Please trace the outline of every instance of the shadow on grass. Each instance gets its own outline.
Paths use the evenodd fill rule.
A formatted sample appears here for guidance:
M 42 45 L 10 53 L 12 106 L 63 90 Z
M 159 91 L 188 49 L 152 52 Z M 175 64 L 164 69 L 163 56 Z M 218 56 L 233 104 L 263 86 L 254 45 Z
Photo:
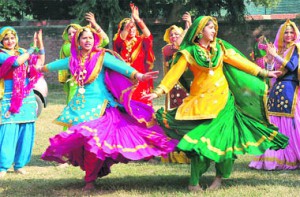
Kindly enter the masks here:
M 121 191 L 135 194 L 140 193 L 152 193 L 150 192 L 168 193 L 187 192 L 188 176 L 179 176 L 173 175 L 169 176 L 155 175 L 150 176 L 128 176 L 119 178 L 119 177 L 110 178 L 109 176 L 101 179 L 97 179 L 95 190 L 88 192 L 92 195 L 101 194 L 108 194 Z M 28 185 L 24 184 L 24 180 L 15 180 L 3 179 L 0 183 L 1 188 L 5 188 L 1 195 L 8 195 L 14 194 L 15 197 L 20 195 L 25 196 L 30 195 L 33 191 L 35 196 L 43 195 L 52 196 L 59 196 L 63 195 L 70 196 L 72 195 L 77 196 L 83 195 L 82 187 L 85 185 L 82 179 L 27 179 L 26 181 Z M 300 180 L 283 181 L 279 179 L 271 180 L 267 179 L 253 178 L 246 177 L 244 178 L 226 179 L 223 184 L 223 189 L 229 188 L 232 186 L 248 186 L 256 187 L 262 185 L 272 185 L 272 187 L 280 186 L 291 187 L 298 187 L 300 184 Z M 210 176 L 203 176 L 200 181 L 204 188 L 211 183 L 214 177 Z M 31 190 L 26 190 L 29 186 Z
M 55 162 L 51 162 L 45 161 L 41 159 L 41 155 L 32 155 L 31 158 L 30 162 L 25 166 L 32 166 L 43 167 L 54 166 L 59 165 Z

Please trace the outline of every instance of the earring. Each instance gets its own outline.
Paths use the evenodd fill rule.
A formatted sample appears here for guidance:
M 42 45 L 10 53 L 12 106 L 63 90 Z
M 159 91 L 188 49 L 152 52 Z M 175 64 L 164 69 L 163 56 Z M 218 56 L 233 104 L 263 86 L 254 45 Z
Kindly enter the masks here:
M 80 46 L 78 46 L 78 50 L 81 50 L 83 48 Z
M 197 35 L 198 39 L 202 39 L 203 38 L 203 34 L 201 33 L 200 33 Z

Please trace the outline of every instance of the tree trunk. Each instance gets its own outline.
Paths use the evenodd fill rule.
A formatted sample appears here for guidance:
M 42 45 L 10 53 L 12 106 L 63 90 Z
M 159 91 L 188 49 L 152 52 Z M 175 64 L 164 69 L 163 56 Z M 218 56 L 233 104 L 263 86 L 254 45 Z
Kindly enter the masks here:
M 172 3 L 172 8 L 167 18 L 166 23 L 175 23 L 180 21 L 181 19 L 180 11 L 183 6 L 182 4 L 178 3 L 174 3 L 173 5 Z

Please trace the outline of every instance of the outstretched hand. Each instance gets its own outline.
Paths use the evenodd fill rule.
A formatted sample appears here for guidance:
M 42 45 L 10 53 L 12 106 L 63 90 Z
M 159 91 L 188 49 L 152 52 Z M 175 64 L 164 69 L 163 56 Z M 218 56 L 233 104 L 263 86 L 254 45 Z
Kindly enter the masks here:
M 145 100 L 149 100 L 150 101 L 156 98 L 158 98 L 158 95 L 155 93 L 148 93 L 150 94 L 146 94 L 141 97 L 141 99 Z
M 279 78 L 277 77 L 281 76 L 282 72 L 280 71 L 269 71 L 268 73 L 268 77 L 273 78 Z
M 155 79 L 158 78 L 159 71 L 151 71 L 144 74 L 140 73 L 138 73 L 136 75 L 136 79 L 139 81 L 146 81 L 151 79 Z
M 276 57 L 278 55 L 276 51 L 276 49 L 273 43 L 268 43 L 267 46 L 267 53 L 273 56 L 274 57 Z
M 143 73 L 142 80 L 144 81 L 151 80 L 149 79 L 154 79 L 158 78 L 159 71 L 151 71 L 149 72 L 148 72 L 144 74 Z

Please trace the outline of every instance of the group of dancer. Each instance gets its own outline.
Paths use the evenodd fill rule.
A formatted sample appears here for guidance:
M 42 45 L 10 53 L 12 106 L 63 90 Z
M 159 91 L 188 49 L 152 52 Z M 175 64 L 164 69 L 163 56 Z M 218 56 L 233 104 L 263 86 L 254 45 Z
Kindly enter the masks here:
M 85 190 L 94 189 L 96 178 L 108 175 L 113 164 L 139 160 L 146 160 L 159 156 L 184 159 L 182 163 L 191 163 L 191 174 L 188 187 L 189 191 L 203 191 L 199 178 L 207 171 L 211 161 L 215 162 L 216 177 L 208 189 L 213 190 L 221 187 L 222 179 L 230 176 L 234 162 L 238 155 L 247 153 L 259 156 L 251 162 L 250 167 L 260 169 L 294 169 L 299 167 L 300 156 L 299 143 L 299 110 L 298 100 L 299 70 L 299 30 L 293 22 L 288 20 L 280 27 L 274 43 L 268 43 L 266 50 L 266 65 L 275 69 L 269 70 L 260 67 L 246 58 L 241 52 L 229 43 L 217 37 L 218 29 L 217 19 L 210 16 L 200 16 L 192 22 L 189 13 L 184 14 L 183 19 L 186 25 L 184 30 L 174 25 L 167 30 L 164 39 L 168 44 L 162 49 L 165 75 L 158 87 L 153 88 L 153 82 L 158 76 L 158 71 L 152 71 L 155 58 L 153 50 L 153 36 L 144 22 L 140 19 L 138 8 L 131 3 L 131 17 L 121 21 L 113 41 L 113 50 L 103 48 L 109 41 L 107 36 L 95 20 L 93 13 L 87 13 L 86 20 L 91 24 L 83 27 L 75 24 L 68 25 L 63 34 L 65 42 L 61 50 L 61 59 L 44 65 L 45 53 L 41 31 L 34 34 L 33 47 L 26 50 L 19 47 L 17 33 L 13 27 L 1 27 L 0 32 L 0 90 L 1 108 L 0 131 L 0 178 L 4 177 L 8 169 L 14 164 L 15 173 L 25 173 L 23 167 L 29 162 L 35 133 L 35 105 L 32 87 L 41 74 L 39 71 L 60 71 L 59 77 L 65 85 L 68 94 L 67 105 L 55 122 L 65 127 L 63 131 L 50 139 L 50 145 L 42 155 L 43 160 L 69 164 L 80 167 L 85 173 Z M 166 94 L 166 106 L 154 112 L 152 100 Z M 268 87 L 264 80 L 270 77 L 277 78 L 268 95 Z M 139 34 L 138 27 L 143 33 Z

